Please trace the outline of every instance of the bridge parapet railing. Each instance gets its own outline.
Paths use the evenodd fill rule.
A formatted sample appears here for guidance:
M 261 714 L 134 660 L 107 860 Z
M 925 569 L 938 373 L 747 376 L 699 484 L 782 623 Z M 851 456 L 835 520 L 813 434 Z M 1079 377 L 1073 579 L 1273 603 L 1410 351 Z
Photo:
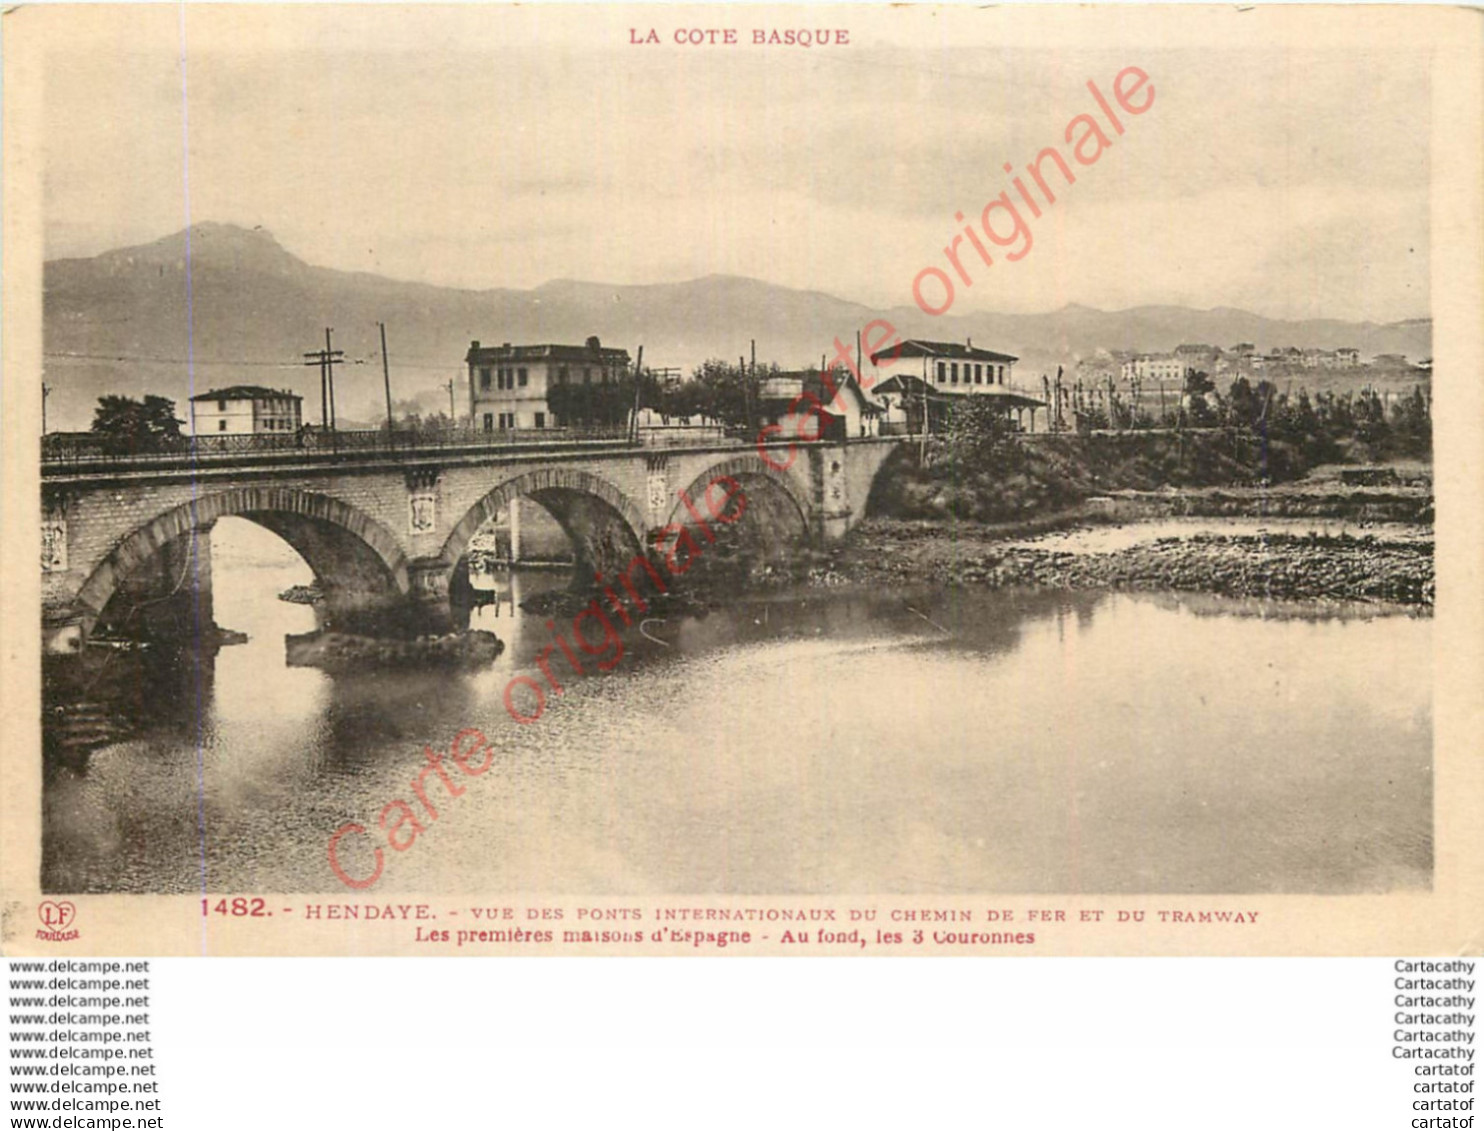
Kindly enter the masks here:
M 723 425 L 689 426 L 642 426 L 638 431 L 640 445 L 647 448 L 680 448 L 739 444 L 743 442 L 740 438 L 729 434 Z
M 294 434 L 205 435 L 135 446 L 91 433 L 51 433 L 42 437 L 41 460 L 44 468 L 64 469 L 86 465 L 155 466 L 240 460 L 257 456 L 266 457 L 383 455 L 399 456 L 461 448 L 526 448 L 572 444 L 629 445 L 633 443 L 625 427 L 485 431 L 466 429 L 421 432 L 376 430 L 306 431 Z

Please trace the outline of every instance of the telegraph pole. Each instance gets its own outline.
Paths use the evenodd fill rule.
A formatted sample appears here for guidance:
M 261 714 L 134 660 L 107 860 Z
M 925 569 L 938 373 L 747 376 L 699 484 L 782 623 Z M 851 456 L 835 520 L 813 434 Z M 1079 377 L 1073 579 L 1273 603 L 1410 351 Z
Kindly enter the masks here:
M 921 419 L 920 423 L 921 437 L 919 456 L 919 467 L 925 461 L 926 441 L 929 407 L 928 401 L 930 362 L 928 355 L 924 353 L 922 361 L 922 374 L 920 395 L 921 409 Z M 907 390 L 904 379 L 903 391 L 904 395 L 903 404 L 905 413 L 907 406 Z M 910 414 L 908 424 L 910 435 Z
M 323 355 L 317 352 L 304 354 L 306 365 L 318 364 L 320 371 L 322 419 L 322 432 L 328 432 L 328 410 L 326 369 Z
M 643 345 L 639 344 L 634 372 L 635 388 L 633 414 L 630 439 L 633 443 L 639 440 L 639 414 L 641 410 L 642 368 Z
M 316 365 L 320 367 L 321 377 L 322 428 L 332 433 L 335 431 L 335 414 L 333 380 L 333 366 L 344 363 L 343 351 L 331 349 L 331 329 L 327 327 L 325 331 L 325 349 L 304 353 L 305 365 Z
M 46 403 L 50 392 L 50 388 L 44 381 L 41 386 L 41 430 L 43 435 L 47 433 L 46 410 Z
M 746 358 L 739 356 L 739 371 L 742 381 L 744 400 L 744 415 L 746 419 L 745 430 L 753 430 L 756 426 L 756 419 L 753 413 L 753 392 L 748 374 Z
M 333 366 L 337 363 L 335 353 L 332 349 L 331 336 L 331 329 L 327 327 L 325 331 L 325 361 L 329 392 L 330 429 L 333 433 L 336 429 L 336 416 Z
M 761 406 L 756 374 L 756 343 L 755 338 L 750 340 L 750 369 L 746 378 L 750 409 L 749 414 L 748 427 L 749 431 L 757 428 L 761 412 Z
M 450 413 L 450 428 L 455 430 L 457 418 L 456 414 L 454 394 L 454 381 L 451 377 L 444 386 L 447 390 L 449 395 Z

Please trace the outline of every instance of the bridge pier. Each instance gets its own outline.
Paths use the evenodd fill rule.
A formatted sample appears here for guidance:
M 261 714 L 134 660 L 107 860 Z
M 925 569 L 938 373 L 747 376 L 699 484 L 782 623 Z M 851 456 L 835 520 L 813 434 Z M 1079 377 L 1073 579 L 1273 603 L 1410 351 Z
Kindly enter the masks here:
M 845 448 L 831 446 L 827 448 L 810 448 L 809 453 L 809 475 L 812 495 L 816 502 L 817 538 L 821 544 L 827 545 L 843 539 L 854 520 L 846 470 L 847 452 Z
M 43 609 L 42 626 L 42 650 L 44 655 L 76 655 L 80 653 L 93 628 L 94 616 L 74 606 L 63 608 Z
M 409 561 L 407 568 L 409 587 L 409 598 L 418 605 L 435 605 L 448 602 L 449 584 L 453 564 L 438 558 L 422 558 Z
M 96 617 L 95 629 L 120 635 L 184 641 L 215 638 L 210 539 L 214 523 L 205 523 L 161 545 L 155 553 L 120 578 L 109 607 Z

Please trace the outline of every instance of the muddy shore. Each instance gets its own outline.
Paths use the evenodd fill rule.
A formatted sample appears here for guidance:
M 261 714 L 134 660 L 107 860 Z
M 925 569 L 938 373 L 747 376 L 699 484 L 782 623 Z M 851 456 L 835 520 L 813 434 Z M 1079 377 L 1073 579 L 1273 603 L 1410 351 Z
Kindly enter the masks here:
M 1339 532 L 1252 528 L 1250 522 L 1228 533 L 1196 528 L 1187 534 L 1170 534 L 1166 524 L 1129 522 L 1101 522 L 1128 536 L 1109 545 L 1074 537 L 1081 524 L 1074 517 L 1058 524 L 1061 535 L 959 523 L 941 524 L 873 519 L 856 528 L 846 543 L 810 572 L 813 584 L 1032 586 L 1041 588 L 1171 590 L 1232 596 L 1302 600 L 1383 602 L 1430 607 L 1434 599 L 1434 566 L 1431 526 L 1391 524 L 1377 531 Z
M 936 519 L 868 518 L 809 572 L 812 584 L 1027 586 L 1043 588 L 1160 590 L 1298 601 L 1394 603 L 1430 610 L 1435 595 L 1433 495 L 1429 468 L 1420 465 L 1375 486 L 1345 483 L 1345 468 L 1327 468 L 1302 480 L 1275 486 L 1186 487 L 1120 491 L 1083 500 L 1067 508 L 995 524 Z

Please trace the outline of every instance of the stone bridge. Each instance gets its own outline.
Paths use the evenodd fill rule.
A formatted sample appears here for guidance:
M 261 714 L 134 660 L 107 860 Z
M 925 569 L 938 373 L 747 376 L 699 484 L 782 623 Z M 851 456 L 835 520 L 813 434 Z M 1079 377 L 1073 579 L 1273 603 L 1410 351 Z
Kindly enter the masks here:
M 619 442 L 575 442 L 500 448 L 477 446 L 342 452 L 252 452 L 208 460 L 178 456 L 43 464 L 43 616 L 48 651 L 76 651 L 119 595 L 121 605 L 148 606 L 187 594 L 195 603 L 196 624 L 210 621 L 210 530 L 217 519 L 237 515 L 273 531 L 296 550 L 314 571 L 330 615 L 401 607 L 446 607 L 449 583 L 475 533 L 515 497 L 530 498 L 552 514 L 571 540 L 579 572 L 619 570 L 673 524 L 692 525 L 686 496 L 705 514 L 704 491 L 715 478 L 728 475 L 740 483 L 748 504 L 741 524 L 772 545 L 833 541 L 862 516 L 875 476 L 899 440 L 887 439 L 771 446 L 763 451 L 739 443 L 661 450 Z

